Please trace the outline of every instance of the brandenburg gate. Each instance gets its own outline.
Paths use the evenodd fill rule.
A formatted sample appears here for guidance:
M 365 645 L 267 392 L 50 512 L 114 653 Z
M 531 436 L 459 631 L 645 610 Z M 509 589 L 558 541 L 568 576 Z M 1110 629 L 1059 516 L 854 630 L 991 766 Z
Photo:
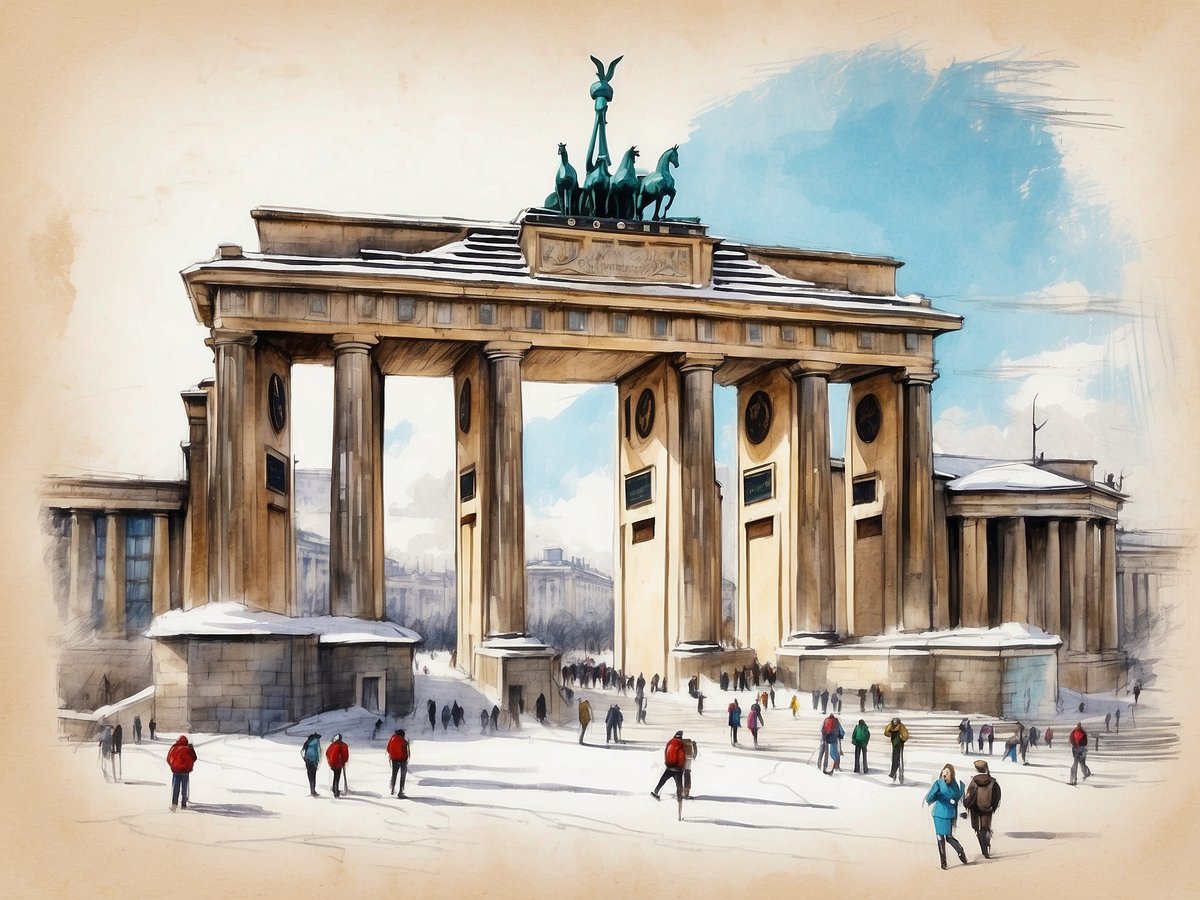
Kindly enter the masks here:
M 383 378 L 389 374 L 454 378 L 457 491 L 458 664 L 504 703 L 551 692 L 554 651 L 526 632 L 522 387 L 524 381 L 616 383 L 617 399 L 615 666 L 628 673 L 662 673 L 673 690 L 696 672 L 713 675 L 802 638 L 934 627 L 934 502 L 930 401 L 936 336 L 961 328 L 961 318 L 933 309 L 923 296 L 896 294 L 897 261 L 890 258 L 742 244 L 716 237 L 698 221 L 667 218 L 679 148 L 664 151 L 655 172 L 630 178 L 636 148 L 610 176 L 605 128 L 612 72 L 597 61 L 596 112 L 586 177 L 576 177 L 563 146 L 552 198 L 506 222 L 334 213 L 280 208 L 255 208 L 260 250 L 222 244 L 215 258 L 182 272 L 196 319 L 210 330 L 216 377 L 184 395 L 191 422 L 184 606 L 230 600 L 284 615 L 297 614 L 290 370 L 300 362 L 334 367 L 329 614 L 366 619 L 383 618 Z M 714 386 L 737 387 L 737 482 L 738 534 L 738 650 L 721 647 L 721 496 L 714 469 Z M 829 384 L 850 385 L 845 474 L 835 495 L 830 458 Z M 835 553 L 843 557 L 846 585 L 837 589 Z

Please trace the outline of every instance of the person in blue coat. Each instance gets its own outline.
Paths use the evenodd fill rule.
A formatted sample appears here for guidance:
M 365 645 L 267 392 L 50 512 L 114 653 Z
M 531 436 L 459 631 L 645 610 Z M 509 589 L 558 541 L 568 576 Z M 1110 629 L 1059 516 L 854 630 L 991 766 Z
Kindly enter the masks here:
M 731 745 L 738 745 L 737 732 L 741 724 L 742 711 L 736 697 L 728 708 L 728 723 L 731 734 Z
M 964 793 L 964 785 L 956 779 L 955 770 L 952 764 L 947 763 L 943 768 L 938 779 L 934 781 L 924 799 L 925 804 L 932 805 L 932 812 L 941 866 L 942 870 L 947 868 L 945 844 L 947 840 L 955 850 L 961 863 L 967 864 L 968 860 L 961 845 L 953 836 L 953 829 L 958 813 L 958 804 Z

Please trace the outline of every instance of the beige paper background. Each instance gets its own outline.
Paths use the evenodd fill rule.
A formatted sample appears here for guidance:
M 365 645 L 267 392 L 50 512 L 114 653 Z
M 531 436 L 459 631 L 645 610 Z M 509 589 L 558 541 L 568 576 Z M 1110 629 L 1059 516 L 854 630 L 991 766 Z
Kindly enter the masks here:
M 627 54 L 618 94 L 621 115 L 650 147 L 683 139 L 689 113 L 804 55 L 889 39 L 924 49 L 933 65 L 1011 50 L 1072 61 L 1077 95 L 1104 100 L 1122 134 L 1090 162 L 1097 188 L 1140 239 L 1144 268 L 1172 307 L 1177 395 L 1158 411 L 1161 477 L 1177 486 L 1179 525 L 1190 524 L 1195 495 L 1196 257 L 1197 9 L 1187 2 L 913 3 L 600 3 L 541 8 L 510 3 L 234 3 L 36 3 L 22 0 L 0 7 L 0 203 L 5 215 L 0 251 L 4 354 L 0 356 L 0 409 L 3 413 L 2 672 L 5 780 L 0 847 L 8 896 L 265 896 L 287 891 L 400 891 L 409 896 L 688 895 L 694 897 L 854 891 L 906 896 L 931 888 L 1055 897 L 1195 896 L 1198 781 L 1191 767 L 1194 662 L 1186 665 L 1172 699 L 1183 725 L 1183 757 L 1154 767 L 1162 782 L 1121 792 L 1125 816 L 1079 825 L 1104 835 L 1041 854 L 1058 862 L 966 870 L 942 882 L 923 856 L 901 884 L 881 885 L 869 866 L 798 867 L 746 865 L 734 850 L 673 872 L 649 846 L 641 859 L 608 859 L 602 843 L 569 840 L 513 859 L 487 850 L 487 835 L 474 834 L 446 872 L 426 875 L 351 870 L 316 848 L 249 854 L 170 842 L 119 824 L 80 824 L 110 818 L 96 784 L 41 751 L 54 737 L 54 627 L 37 526 L 37 480 L 63 457 L 62 448 L 122 440 L 122 422 L 106 420 L 106 400 L 87 393 L 91 362 L 85 343 L 64 367 L 59 352 L 76 305 L 102 302 L 102 286 L 77 282 L 76 259 L 92 236 L 73 225 L 77 218 L 111 219 L 110 243 L 141 207 L 111 200 L 145 154 L 175 153 L 196 124 L 164 112 L 188 108 L 190 90 L 208 112 L 214 95 L 232 111 L 227 134 L 250 173 L 212 166 L 213 206 L 172 210 L 173 217 L 194 217 L 199 249 L 189 257 L 144 259 L 143 247 L 129 245 L 113 272 L 150 267 L 176 281 L 172 294 L 138 302 L 187 303 L 174 273 L 249 223 L 249 207 L 258 203 L 305 205 L 303 198 L 226 196 L 222 183 L 252 176 L 305 137 L 286 116 L 278 130 L 248 127 L 264 78 L 292 80 L 298 106 L 322 84 L 356 99 L 355 73 L 324 51 L 333 43 L 362 40 L 362 66 L 391 67 L 412 107 L 377 109 L 356 125 L 410 129 L 415 139 L 389 148 L 395 171 L 463 165 L 481 185 L 478 202 L 439 209 L 437 193 L 405 195 L 381 169 L 379 190 L 325 206 L 411 213 L 509 217 L 543 188 L 518 185 L 516 205 L 498 183 L 520 155 L 562 138 L 553 118 L 570 109 L 572 140 L 587 132 L 576 116 L 591 71 L 585 56 Z M 90 339 L 124 346 L 139 325 L 138 305 L 126 301 Z M 482 83 L 507 95 L 503 110 L 472 103 L 460 114 L 437 119 L 438 105 L 456 107 Z M 663 92 L 636 89 L 628 70 L 636 66 L 639 82 L 677 85 L 680 102 L 663 107 Z M 428 138 L 450 130 L 464 135 L 459 147 L 432 153 Z M 1194 616 L 1184 613 L 1176 649 L 1194 646 Z M 140 76 L 163 70 L 190 74 L 163 84 Z M 96 113 L 96 97 L 114 102 L 112 118 Z M 186 436 L 180 411 L 175 441 Z

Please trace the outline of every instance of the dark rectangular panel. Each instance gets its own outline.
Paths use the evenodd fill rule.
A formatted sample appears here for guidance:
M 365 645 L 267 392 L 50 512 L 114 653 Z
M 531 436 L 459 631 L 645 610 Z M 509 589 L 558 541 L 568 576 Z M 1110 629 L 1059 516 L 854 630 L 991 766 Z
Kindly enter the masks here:
M 632 543 L 636 544 L 651 540 L 655 537 L 655 520 L 651 518 L 635 522 L 632 527 Z
M 743 474 L 743 498 L 746 505 L 769 499 L 774 497 L 773 466 L 756 471 Z
M 287 492 L 287 464 L 284 459 L 269 452 L 266 455 L 266 487 L 270 490 L 286 496 Z
M 460 501 L 465 502 L 474 498 L 476 494 L 476 470 L 472 468 L 460 474 Z
M 628 509 L 649 503 L 653 500 L 653 492 L 652 469 L 647 469 L 641 472 L 626 476 L 625 481 L 625 508 Z

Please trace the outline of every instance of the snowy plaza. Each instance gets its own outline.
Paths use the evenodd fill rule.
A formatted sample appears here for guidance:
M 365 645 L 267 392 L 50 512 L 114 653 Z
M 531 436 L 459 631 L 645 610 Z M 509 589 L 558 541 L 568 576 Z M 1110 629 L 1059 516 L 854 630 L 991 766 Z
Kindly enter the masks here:
M 860 713 L 858 698 L 846 693 L 841 718 L 847 733 L 842 771 L 827 777 L 814 765 L 821 714 L 804 694 L 796 718 L 787 707 L 792 693 L 776 690 L 776 709 L 767 709 L 757 752 L 745 727 L 732 748 L 724 710 L 732 696 L 748 711 L 752 693 L 725 692 L 706 682 L 704 715 L 685 693 L 648 693 L 647 724 L 636 724 L 633 694 L 584 690 L 594 714 L 581 747 L 576 719 L 540 726 L 529 710 L 520 727 L 480 733 L 479 712 L 490 706 L 443 654 L 418 654 L 417 713 L 399 722 L 389 720 L 372 741 L 375 716 L 359 708 L 325 714 L 266 737 L 190 734 L 197 751 L 189 809 L 171 812 L 166 757 L 174 732 L 135 745 L 127 723 L 121 784 L 103 780 L 95 743 L 62 743 L 53 751 L 69 768 L 81 838 L 114 838 L 125 857 L 151 869 L 184 852 L 190 872 L 212 871 L 214 893 L 227 877 L 244 896 L 271 882 L 395 886 L 411 896 L 457 896 L 486 895 L 640 894 L 654 885 L 687 885 L 690 896 L 747 896 L 779 875 L 804 883 L 937 884 L 948 889 L 1019 883 L 1033 873 L 1076 872 L 1079 880 L 1101 876 L 1095 861 L 1145 849 L 1146 834 L 1130 845 L 1128 836 L 1154 820 L 1138 810 L 1173 795 L 1169 780 L 1179 753 L 1178 723 L 1157 706 L 1165 691 L 1148 688 L 1135 709 L 1131 697 L 1087 697 L 1083 723 L 1099 747 L 1088 755 L 1094 776 L 1069 787 L 1071 713 L 1027 723 L 1055 730 L 1054 746 L 1030 748 L 1026 767 L 1001 759 L 1015 722 L 971 717 L 975 730 L 986 720 L 996 726 L 994 753 L 963 755 L 956 743 L 959 714 L 885 709 Z M 956 827 L 971 864 L 940 872 L 925 791 L 947 761 L 968 782 L 975 758 L 987 759 L 1004 792 L 994 823 L 993 860 L 984 860 L 967 820 Z M 309 798 L 299 747 L 310 732 L 321 733 L 323 749 L 339 731 L 350 746 L 347 796 L 334 800 L 324 759 L 318 777 L 319 798 Z M 649 794 L 663 770 L 663 745 L 677 729 L 699 742 L 691 798 L 680 822 L 670 780 L 657 803 Z M 405 799 L 389 797 L 385 743 L 394 727 L 404 727 L 413 746 Z M 896 714 L 910 729 L 903 786 L 888 779 L 890 751 L 882 728 Z M 869 775 L 855 775 L 849 733 L 860 717 L 870 726 Z M 623 709 L 623 744 L 605 744 L 604 715 L 613 702 Z M 467 712 L 463 728 L 443 730 L 439 710 L 457 700 Z M 1120 896 L 1119 884 L 1139 871 L 1123 858 L 1103 896 Z M 432 696 L 439 706 L 437 731 L 429 730 L 425 703 Z M 1122 709 L 1120 733 L 1105 732 L 1104 715 Z M 1064 691 L 1064 705 L 1081 699 Z

